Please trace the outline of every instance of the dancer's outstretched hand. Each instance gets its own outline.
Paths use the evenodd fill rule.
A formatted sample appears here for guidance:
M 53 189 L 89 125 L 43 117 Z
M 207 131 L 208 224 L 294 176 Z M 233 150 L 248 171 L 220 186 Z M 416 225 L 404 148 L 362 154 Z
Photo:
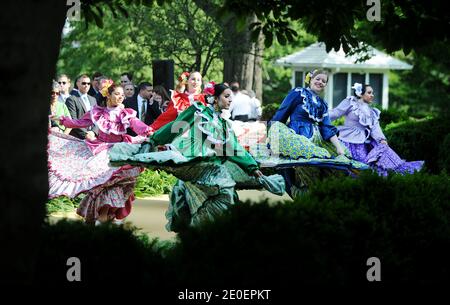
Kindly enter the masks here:
M 258 178 L 261 177 L 265 176 L 264 175 L 260 170 L 255 170 L 253 173 L 254 176 Z

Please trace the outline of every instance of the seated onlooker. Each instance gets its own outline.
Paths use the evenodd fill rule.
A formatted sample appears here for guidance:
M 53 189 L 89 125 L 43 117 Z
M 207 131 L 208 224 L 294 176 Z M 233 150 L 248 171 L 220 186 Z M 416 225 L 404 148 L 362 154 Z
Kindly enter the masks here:
M 249 120 L 253 112 L 252 102 L 249 96 L 240 92 L 239 84 L 237 82 L 233 82 L 231 88 L 234 94 L 231 105 L 229 111 L 231 114 L 231 119 L 246 122 Z
M 104 75 L 100 72 L 95 72 L 92 76 L 92 83 L 88 93 L 90 96 L 97 97 L 100 91 L 99 86 L 99 82 L 102 76 Z
M 248 119 L 251 121 L 255 121 L 260 120 L 260 119 L 262 115 L 262 105 L 261 101 L 257 98 L 255 92 L 252 90 L 247 90 L 248 94 L 251 99 L 252 105 L 252 112 Z
M 70 118 L 70 114 L 65 103 L 60 102 L 58 101 L 61 94 L 61 86 L 57 82 L 53 81 L 51 94 L 49 114 L 50 117 L 59 117 L 64 116 Z M 49 126 L 53 131 L 64 132 L 65 134 L 69 134 L 72 128 L 67 128 L 57 121 L 51 120 L 49 122 Z
M 151 99 L 153 92 L 153 87 L 151 83 L 147 82 L 142 82 L 139 86 L 138 94 L 130 98 L 127 98 L 123 103 L 126 108 L 130 108 L 134 109 L 137 113 L 138 118 L 146 124 L 151 125 L 154 121 L 161 113 L 158 103 L 149 104 L 149 100 Z M 135 136 L 135 134 L 130 128 L 127 133 L 132 136 Z
M 66 99 L 70 96 L 70 90 L 71 82 L 69 77 L 65 74 L 61 74 L 58 78 L 58 83 L 60 88 L 60 92 L 58 97 L 58 101 L 62 103 L 65 103 Z
M 106 93 L 104 94 L 101 93 L 109 81 L 109 79 L 105 76 L 99 76 L 97 80 L 98 85 L 97 86 L 98 91 L 94 97 L 95 97 L 98 106 L 105 107 L 106 105 Z
M 124 86 L 124 90 L 125 98 L 130 98 L 134 96 L 135 94 L 135 88 L 133 84 L 128 84 Z
M 68 97 L 65 103 L 69 111 L 70 115 L 72 119 L 81 119 L 85 113 L 91 110 L 96 104 L 96 99 L 93 97 L 87 94 L 89 90 L 91 84 L 89 76 L 84 74 L 77 78 L 77 86 L 78 90 L 74 91 L 72 95 Z M 95 139 L 97 130 L 91 126 L 87 128 L 73 128 L 69 134 L 80 139 Z
M 166 90 L 163 86 L 158 85 L 153 88 L 153 94 L 150 100 L 150 105 L 154 104 L 152 103 L 154 102 L 158 103 L 161 112 L 165 112 L 167 109 L 168 105 L 170 101 L 170 98 Z

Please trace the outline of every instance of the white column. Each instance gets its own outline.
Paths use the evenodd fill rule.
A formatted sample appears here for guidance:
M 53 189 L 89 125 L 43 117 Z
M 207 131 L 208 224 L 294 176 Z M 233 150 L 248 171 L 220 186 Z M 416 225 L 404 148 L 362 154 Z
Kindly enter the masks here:
M 333 77 L 333 73 L 332 70 L 329 74 L 328 78 L 327 91 L 326 89 L 325 99 L 328 103 L 329 110 L 333 108 L 333 98 L 334 86 Z
M 295 85 L 295 72 L 296 72 L 293 68 L 292 72 L 291 83 L 291 89 L 293 89 Z
M 382 109 L 388 109 L 389 103 L 389 99 L 388 95 L 389 91 L 389 74 L 388 76 L 389 71 L 383 73 L 383 82 L 382 101 Z
M 347 72 L 347 96 L 350 96 L 351 94 L 351 87 L 354 85 L 351 82 L 351 72 Z

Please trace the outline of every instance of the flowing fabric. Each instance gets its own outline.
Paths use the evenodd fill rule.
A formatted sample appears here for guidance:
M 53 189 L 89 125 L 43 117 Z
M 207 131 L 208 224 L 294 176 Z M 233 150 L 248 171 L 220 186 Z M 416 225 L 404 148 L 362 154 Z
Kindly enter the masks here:
M 366 103 L 359 100 L 355 97 L 346 97 L 337 107 L 330 111 L 330 117 L 333 121 L 345 115 L 345 122 L 343 126 L 338 126 L 339 132 L 339 138 L 344 145 L 349 149 L 354 159 L 369 165 L 380 175 L 386 176 L 390 172 L 394 172 L 402 174 L 409 174 L 422 169 L 425 161 L 415 161 L 407 162 L 399 157 L 396 152 L 387 145 L 380 143 L 382 140 L 386 140 L 379 123 L 380 115 L 380 110 L 371 107 Z
M 139 145 L 120 143 L 115 145 L 110 151 L 110 157 L 113 164 L 121 165 L 126 164 L 139 165 L 157 169 L 163 169 L 179 179 L 173 189 L 170 199 L 170 205 L 166 215 L 168 222 L 166 229 L 176 231 L 186 225 L 196 225 L 206 220 L 212 220 L 237 202 L 237 195 L 234 188 L 261 188 L 266 187 L 273 192 L 279 194 L 284 191 L 284 182 L 279 175 L 260 181 L 250 174 L 259 167 L 252 157 L 238 142 L 236 136 L 229 124 L 220 114 L 210 107 L 206 107 L 200 103 L 196 103 L 181 113 L 176 120 L 163 127 L 150 138 L 150 143 Z M 162 145 L 168 150 L 160 151 L 154 150 Z
M 83 140 L 57 132 L 50 131 L 48 137 L 49 198 L 54 198 L 60 196 L 75 197 L 82 193 L 87 193 L 76 212 L 90 222 L 96 221 L 100 208 L 108 208 L 109 216 L 121 219 L 127 216 L 131 210 L 131 204 L 134 199 L 133 191 L 136 179 L 143 168 L 128 165 L 120 166 L 111 166 L 108 151 L 114 143 L 121 142 L 136 143 L 145 139 L 145 135 L 151 131 L 149 127 L 136 118 L 135 110 L 129 109 L 100 107 L 96 106 L 80 119 L 62 118 L 61 122 L 65 127 L 76 128 L 85 127 L 94 125 L 98 127 L 99 131 L 98 137 L 93 141 Z M 139 136 L 131 137 L 125 133 L 128 127 L 132 128 Z

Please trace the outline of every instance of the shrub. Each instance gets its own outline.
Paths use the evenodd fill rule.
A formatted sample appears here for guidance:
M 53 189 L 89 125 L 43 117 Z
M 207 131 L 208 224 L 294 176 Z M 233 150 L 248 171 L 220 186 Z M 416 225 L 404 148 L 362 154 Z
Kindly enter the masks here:
M 69 283 L 66 278 L 66 273 L 69 268 L 66 264 L 68 258 L 73 257 L 79 258 L 81 263 L 81 284 L 92 284 L 96 283 L 109 284 L 116 282 L 132 284 L 140 284 L 145 283 L 151 286 L 161 286 L 160 281 L 169 281 L 167 272 L 170 268 L 166 267 L 162 254 L 162 248 L 157 239 L 149 239 L 136 233 L 134 228 L 125 228 L 121 226 L 107 225 L 92 227 L 79 222 L 61 220 L 53 225 L 45 224 L 42 233 L 40 247 L 37 258 L 37 266 L 35 280 L 39 283 Z
M 178 242 L 166 244 L 137 235 L 135 231 L 112 226 L 89 227 L 81 223 L 61 221 L 54 225 L 44 225 L 35 278 L 41 283 L 66 282 L 66 262 L 69 257 L 79 257 L 83 266 L 82 283 L 108 283 L 113 279 L 147 285 L 155 293 L 159 288 L 190 287 L 231 287 L 242 288 L 251 287 L 284 288 L 284 291 L 307 284 L 324 284 L 343 285 L 366 284 L 367 258 L 377 257 L 381 260 L 382 284 L 396 284 L 407 283 L 434 284 L 448 281 L 450 274 L 450 177 L 443 174 L 436 176 L 420 173 L 406 176 L 392 175 L 385 178 L 366 172 L 357 179 L 348 178 L 330 179 L 311 187 L 309 192 L 291 202 L 269 206 L 267 202 L 256 204 L 248 202 L 234 206 L 220 217 L 180 233 Z
M 137 197 L 143 197 L 152 196 L 170 193 L 174 184 L 175 184 L 176 178 L 172 175 L 169 174 L 164 171 L 159 171 L 147 169 L 141 173 L 137 179 L 135 189 L 135 193 Z
M 442 164 L 438 158 L 441 145 L 449 132 L 448 129 L 448 119 L 441 117 L 417 122 L 408 122 L 385 130 L 385 134 L 391 147 L 398 153 L 401 158 L 409 161 L 418 160 L 425 160 L 425 165 L 428 170 L 433 173 L 439 173 L 441 170 L 440 164 Z
M 409 117 L 407 113 L 403 111 L 398 110 L 394 108 L 390 108 L 386 110 L 382 110 L 381 114 L 380 115 L 380 126 L 385 129 L 386 125 L 387 125 L 391 123 L 395 123 L 403 121 L 408 121 Z
M 280 106 L 280 104 L 278 103 L 272 103 L 263 106 L 263 110 L 261 120 L 269 122 L 275 114 L 278 109 Z
M 450 174 L 450 133 L 446 135 L 440 146 L 438 163 L 439 167 L 443 170 L 448 174 Z
M 83 195 L 81 195 L 73 199 L 65 196 L 61 196 L 53 199 L 48 200 L 46 204 L 47 214 L 49 214 L 61 212 L 72 212 L 77 209 L 78 206 L 83 197 Z
M 267 203 L 255 204 L 246 203 L 235 207 L 214 222 L 179 233 L 180 243 L 171 257 L 170 265 L 176 265 L 181 282 L 188 282 L 192 285 L 202 287 L 206 278 L 209 286 L 223 287 L 232 283 L 234 287 L 291 287 L 294 279 L 296 288 L 306 284 L 367 284 L 366 273 L 368 269 L 366 262 L 369 257 L 377 257 L 381 260 L 382 278 L 384 284 L 408 282 L 428 283 L 449 281 L 450 263 L 447 258 L 450 254 L 450 182 L 448 176 L 433 176 L 422 174 L 406 176 L 390 176 L 385 179 L 372 174 L 365 174 L 359 179 L 333 179 L 311 188 L 310 193 L 290 203 L 270 207 Z

